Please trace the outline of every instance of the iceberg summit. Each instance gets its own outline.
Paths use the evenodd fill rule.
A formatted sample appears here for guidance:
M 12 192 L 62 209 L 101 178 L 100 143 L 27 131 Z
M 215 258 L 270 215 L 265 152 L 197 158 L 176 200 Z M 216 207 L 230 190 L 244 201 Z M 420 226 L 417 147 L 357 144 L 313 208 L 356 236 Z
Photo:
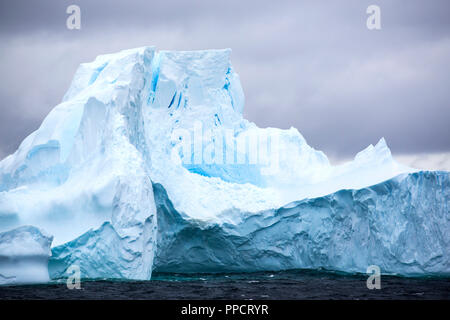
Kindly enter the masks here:
M 301 268 L 312 269 L 321 268 L 346 272 L 365 272 L 370 265 L 378 265 L 384 274 L 415 275 L 450 275 L 450 181 L 448 171 L 420 171 L 401 165 L 394 160 L 384 139 L 357 154 L 353 161 L 337 166 L 331 165 L 325 154 L 312 148 L 296 129 L 260 128 L 243 118 L 244 96 L 240 81 L 230 62 L 230 50 L 180 51 L 158 51 L 153 47 L 143 47 L 100 56 L 90 63 L 81 64 L 62 102 L 51 111 L 38 129 L 23 141 L 16 152 L 0 161 L 0 283 L 43 282 L 68 276 L 67 271 L 73 264 L 79 267 L 82 278 L 151 279 L 152 272 L 231 272 L 272 271 Z

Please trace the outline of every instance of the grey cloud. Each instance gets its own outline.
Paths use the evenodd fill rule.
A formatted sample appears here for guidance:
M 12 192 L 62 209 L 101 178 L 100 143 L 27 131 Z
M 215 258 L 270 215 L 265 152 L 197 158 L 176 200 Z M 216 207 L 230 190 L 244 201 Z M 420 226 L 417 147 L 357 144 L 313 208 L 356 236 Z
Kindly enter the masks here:
M 19 0 L 0 3 L 0 72 L 3 76 L 0 91 L 0 148 L 6 153 L 13 152 L 23 138 L 37 127 L 44 117 L 62 98 L 78 65 L 94 59 L 96 55 L 144 45 L 155 45 L 161 49 L 186 50 L 229 47 L 233 49 L 232 59 L 234 67 L 240 75 L 246 96 L 245 116 L 260 126 L 297 127 L 312 145 L 337 158 L 346 158 L 384 136 L 395 153 L 441 152 L 450 150 L 450 135 L 448 123 L 450 112 L 447 85 L 450 79 L 449 54 L 450 21 L 446 15 L 450 8 L 450 3 L 444 0 L 427 3 L 420 1 L 365 0 L 325 1 L 123 1 L 118 2 L 81 0 L 65 1 L 27 1 Z M 370 31 L 365 27 L 367 6 L 375 2 L 382 8 L 382 31 Z M 78 31 L 66 30 L 66 6 L 78 3 L 82 12 L 82 29 Z

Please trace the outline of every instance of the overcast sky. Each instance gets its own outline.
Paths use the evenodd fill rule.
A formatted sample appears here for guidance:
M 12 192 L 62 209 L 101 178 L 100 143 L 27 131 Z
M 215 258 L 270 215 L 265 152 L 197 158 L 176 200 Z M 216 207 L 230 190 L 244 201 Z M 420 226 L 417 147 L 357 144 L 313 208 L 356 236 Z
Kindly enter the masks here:
M 245 117 L 263 127 L 298 128 L 312 146 L 323 151 L 335 161 L 353 157 L 355 153 L 385 137 L 394 154 L 407 162 L 450 169 L 450 0 L 370 0 L 250 1 L 180 0 L 176 1 L 46 0 L 0 0 L 0 159 L 14 151 L 25 137 L 37 128 L 49 111 L 60 102 L 79 64 L 93 60 L 97 55 L 145 45 L 154 45 L 159 49 L 189 50 L 231 47 L 233 67 L 240 75 L 246 98 Z M 67 30 L 66 25 L 66 9 L 72 3 L 81 7 L 81 30 Z M 368 30 L 366 9 L 371 3 L 381 7 L 381 30 Z

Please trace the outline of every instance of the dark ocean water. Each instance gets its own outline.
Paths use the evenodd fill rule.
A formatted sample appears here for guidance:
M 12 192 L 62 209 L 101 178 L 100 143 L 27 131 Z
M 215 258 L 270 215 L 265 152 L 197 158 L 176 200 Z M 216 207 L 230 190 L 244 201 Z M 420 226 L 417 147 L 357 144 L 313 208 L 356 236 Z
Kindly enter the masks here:
M 327 272 L 309 271 L 287 271 L 285 272 L 243 273 L 237 274 L 200 274 L 195 275 L 177 274 L 154 274 L 152 281 L 112 281 L 108 280 L 82 281 L 80 290 L 69 290 L 63 280 L 53 283 L 42 285 L 0 286 L 0 299 L 152 299 L 251 299 L 255 300 L 274 299 L 439 299 L 450 300 L 450 278 L 409 278 L 390 276 L 381 276 L 381 290 L 369 290 L 366 285 L 367 275 L 350 275 Z

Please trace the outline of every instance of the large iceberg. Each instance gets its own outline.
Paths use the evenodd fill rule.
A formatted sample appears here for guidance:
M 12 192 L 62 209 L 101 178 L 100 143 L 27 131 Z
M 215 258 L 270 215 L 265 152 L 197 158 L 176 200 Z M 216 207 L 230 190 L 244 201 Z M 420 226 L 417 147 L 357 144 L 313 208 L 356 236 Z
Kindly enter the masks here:
M 51 111 L 39 128 L 24 140 L 16 152 L 0 162 L 0 233 L 26 224 L 37 227 L 53 235 L 52 252 L 48 267 L 51 278 L 63 278 L 70 265 L 78 265 L 84 278 L 150 279 L 153 270 L 184 272 L 212 272 L 278 270 L 296 268 L 324 268 L 349 272 L 365 272 L 368 265 L 377 264 L 384 273 L 411 274 L 450 274 L 449 172 L 421 172 L 398 163 L 393 159 L 384 139 L 357 154 L 353 161 L 333 167 L 325 154 L 312 148 L 296 129 L 260 128 L 243 118 L 244 96 L 239 79 L 230 62 L 230 50 L 182 51 L 157 51 L 151 46 L 98 56 L 94 62 L 81 64 L 62 102 Z
M 43 231 L 33 226 L 23 226 L 6 232 L 0 233 L 0 284 L 33 283 L 45 282 L 49 281 L 48 262 L 51 255 L 51 248 L 52 237 L 48 235 Z

